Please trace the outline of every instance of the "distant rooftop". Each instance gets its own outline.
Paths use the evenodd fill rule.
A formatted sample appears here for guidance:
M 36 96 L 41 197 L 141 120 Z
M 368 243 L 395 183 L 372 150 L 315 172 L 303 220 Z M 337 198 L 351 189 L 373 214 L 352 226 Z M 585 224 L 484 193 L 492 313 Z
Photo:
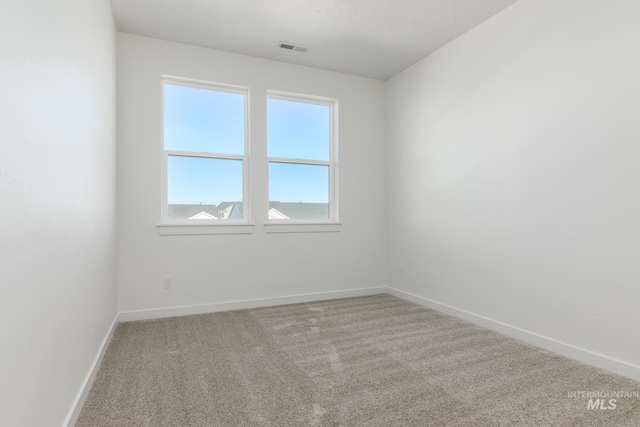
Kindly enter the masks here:
M 219 218 L 217 206 L 211 204 L 168 204 L 168 217 L 171 219 L 189 219 L 204 213 L 215 218 Z M 200 219 L 207 219 L 204 216 Z
M 243 215 L 243 202 L 232 202 L 226 201 L 217 205 L 211 204 L 168 204 L 168 215 L 170 219 L 241 219 Z M 269 201 L 269 219 L 329 219 L 329 207 L 328 203 L 312 203 Z

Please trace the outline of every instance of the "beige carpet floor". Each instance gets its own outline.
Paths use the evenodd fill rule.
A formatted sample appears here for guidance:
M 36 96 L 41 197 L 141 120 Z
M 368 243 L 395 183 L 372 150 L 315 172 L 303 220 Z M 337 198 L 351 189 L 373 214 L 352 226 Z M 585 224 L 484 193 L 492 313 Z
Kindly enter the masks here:
M 640 383 L 577 362 L 522 343 L 455 318 L 385 295 L 372 296 L 119 324 L 76 425 L 77 426 L 147 426 L 154 427 L 177 426 L 489 426 L 640 426 L 640 397 L 617 397 L 614 409 L 588 409 L 589 398 L 569 394 L 576 392 L 640 392 Z

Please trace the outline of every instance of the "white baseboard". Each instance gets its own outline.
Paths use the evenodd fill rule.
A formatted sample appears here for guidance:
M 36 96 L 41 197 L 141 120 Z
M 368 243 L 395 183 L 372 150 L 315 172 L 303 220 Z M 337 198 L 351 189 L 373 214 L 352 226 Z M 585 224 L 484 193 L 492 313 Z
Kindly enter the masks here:
M 73 427 L 75 424 L 79 416 L 83 406 L 100 366 L 109 344 L 112 338 L 119 320 L 118 314 L 117 313 L 106 335 L 102 342 L 98 352 L 94 360 L 78 394 L 71 408 L 63 425 L 65 427 Z
M 640 382 L 640 367 L 598 353 L 547 337 L 513 326 L 482 316 L 403 291 L 387 286 L 387 293 L 394 296 L 437 311 L 456 317 L 516 339 L 561 355 L 635 380 Z
M 246 309 L 297 303 L 362 296 L 387 293 L 387 287 L 383 287 L 361 288 L 348 290 L 305 294 L 235 301 L 197 305 L 174 307 L 155 309 L 131 311 L 120 312 L 119 317 L 120 322 L 143 320 L 199 314 Z

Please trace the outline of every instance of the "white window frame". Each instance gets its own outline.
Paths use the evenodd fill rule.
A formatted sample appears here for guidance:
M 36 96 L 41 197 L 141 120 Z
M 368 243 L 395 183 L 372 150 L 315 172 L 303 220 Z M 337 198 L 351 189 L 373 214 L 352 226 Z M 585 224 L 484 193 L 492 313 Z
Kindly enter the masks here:
M 266 232 L 313 232 L 340 231 L 341 225 L 339 221 L 338 190 L 338 99 L 269 90 L 268 89 L 266 99 L 273 99 L 314 104 L 330 107 L 330 122 L 329 161 L 294 158 L 269 157 L 267 153 L 267 170 L 271 163 L 278 163 L 308 165 L 320 165 L 329 167 L 329 219 L 314 219 L 308 220 L 290 219 L 266 220 L 264 224 Z M 269 194 L 265 212 L 269 210 Z M 267 183 L 267 195 L 269 192 L 269 183 Z M 268 140 L 266 140 L 267 149 L 268 154 Z
M 250 221 L 251 215 L 249 186 L 250 182 L 249 167 L 249 148 L 250 144 L 249 129 L 249 105 L 250 89 L 246 87 L 217 83 L 178 77 L 161 75 L 161 155 L 162 160 L 161 221 L 158 225 L 159 235 L 221 234 L 239 234 L 252 233 L 254 225 Z M 245 114 L 244 121 L 245 130 L 244 153 L 240 155 L 215 153 L 211 152 L 198 152 L 171 150 L 165 149 L 164 132 L 164 87 L 166 83 L 174 85 L 240 94 L 244 96 L 244 110 Z M 208 159 L 237 160 L 242 161 L 242 184 L 243 216 L 241 220 L 198 219 L 194 220 L 180 219 L 169 219 L 168 214 L 168 159 L 170 155 Z

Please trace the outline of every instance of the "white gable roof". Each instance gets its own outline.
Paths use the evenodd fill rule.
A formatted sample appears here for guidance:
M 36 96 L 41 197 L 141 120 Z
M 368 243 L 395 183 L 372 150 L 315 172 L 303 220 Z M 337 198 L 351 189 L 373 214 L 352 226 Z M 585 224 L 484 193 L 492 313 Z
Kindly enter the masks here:
M 217 218 L 204 211 L 201 211 L 201 212 L 189 218 L 190 219 L 217 219 Z
M 268 212 L 268 218 L 271 219 L 289 219 L 289 217 L 285 215 L 276 209 L 275 208 L 271 208 Z

